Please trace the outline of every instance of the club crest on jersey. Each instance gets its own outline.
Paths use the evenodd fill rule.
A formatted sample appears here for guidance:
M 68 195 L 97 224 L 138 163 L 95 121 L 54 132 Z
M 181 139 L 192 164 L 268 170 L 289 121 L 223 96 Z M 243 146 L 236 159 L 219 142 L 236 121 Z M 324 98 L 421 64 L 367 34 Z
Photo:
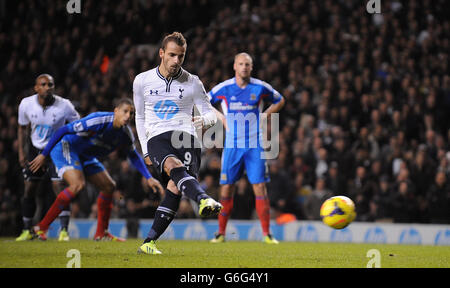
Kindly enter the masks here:
M 252 100 L 256 100 L 256 94 L 253 94 L 253 92 L 250 96 L 251 101 Z
M 160 100 L 155 104 L 154 109 L 155 114 L 161 119 L 165 120 L 169 120 L 173 118 L 178 112 L 179 108 L 175 102 L 168 100 Z
M 227 174 L 223 173 L 221 175 L 221 180 L 223 181 L 227 181 Z
M 180 87 L 179 92 L 180 92 L 179 99 L 182 99 L 183 97 L 182 92 L 183 94 L 184 89 L 181 89 Z

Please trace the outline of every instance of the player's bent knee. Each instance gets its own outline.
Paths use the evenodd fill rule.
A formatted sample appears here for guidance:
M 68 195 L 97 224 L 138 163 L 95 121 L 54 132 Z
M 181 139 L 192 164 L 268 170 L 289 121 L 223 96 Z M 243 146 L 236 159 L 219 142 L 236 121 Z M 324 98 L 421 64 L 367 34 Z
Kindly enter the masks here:
M 62 190 L 63 190 L 65 186 L 63 181 L 52 181 L 52 186 L 53 190 L 56 195 Z
M 107 194 L 112 194 L 115 190 L 117 186 L 116 185 L 115 181 L 111 181 L 113 182 L 109 182 L 106 186 L 104 190 Z
M 179 190 L 178 191 L 177 187 L 173 181 L 174 180 L 170 180 L 168 183 L 167 188 L 167 190 L 171 191 L 172 193 L 176 195 L 180 195 L 181 194 Z
M 220 192 L 222 198 L 227 198 L 233 196 L 233 194 L 234 188 L 232 184 L 225 184 L 223 185 L 222 186 Z
M 111 194 L 115 191 L 116 187 L 116 183 L 113 181 L 108 181 L 107 183 L 103 183 L 100 185 L 97 184 L 96 186 L 102 193 L 110 195 Z
M 259 183 L 251 185 L 253 186 L 254 194 L 257 196 L 264 196 L 266 193 L 266 188 L 265 183 Z
M 68 188 L 73 194 L 77 194 L 79 192 L 84 189 L 85 185 L 85 183 L 84 181 L 80 181 L 75 183 L 70 184 Z
M 174 157 L 168 157 L 164 163 L 164 169 L 168 176 L 170 173 L 173 168 L 182 167 L 184 166 L 182 162 L 178 159 Z

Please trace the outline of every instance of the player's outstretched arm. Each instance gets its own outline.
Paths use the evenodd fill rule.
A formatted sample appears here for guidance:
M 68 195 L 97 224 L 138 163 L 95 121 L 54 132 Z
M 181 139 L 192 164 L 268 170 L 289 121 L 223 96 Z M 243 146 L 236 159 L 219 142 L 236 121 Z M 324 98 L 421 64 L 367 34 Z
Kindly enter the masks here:
M 162 196 L 163 196 L 165 191 L 164 190 L 162 186 L 158 180 L 154 178 L 149 178 L 148 180 L 147 178 L 147 183 L 150 188 L 154 191 L 158 193 Z
M 61 140 L 63 136 L 69 133 L 70 133 L 69 124 L 58 129 L 52 136 L 43 151 L 30 162 L 30 170 L 34 173 L 36 173 L 42 166 L 45 162 L 45 158 L 49 155 L 54 146 Z
M 18 127 L 18 151 L 19 163 L 22 168 L 24 168 L 26 165 L 25 147 L 25 143 L 28 142 L 24 139 L 27 139 L 28 135 L 29 126 L 23 126 L 19 124 Z
M 135 168 L 147 179 L 147 183 L 149 187 L 153 189 L 153 191 L 157 192 L 163 195 L 164 191 L 163 187 L 162 186 L 158 180 L 152 177 L 152 176 L 145 165 L 144 161 L 140 155 L 139 155 L 135 149 L 133 149 L 128 153 L 128 157 L 132 163 Z
M 200 116 L 193 117 L 193 125 L 198 129 L 202 127 L 208 128 L 216 124 L 217 120 L 216 110 L 211 104 L 208 96 L 201 81 L 200 81 L 196 75 L 193 78 L 194 102 L 195 105 L 200 112 Z
M 223 126 L 227 131 L 228 129 L 227 123 L 225 115 L 213 106 L 213 108 L 215 111 L 217 119 L 221 121 L 223 125 Z
M 143 92 L 140 81 L 140 76 L 138 75 L 133 82 L 133 101 L 135 108 L 135 121 L 136 129 L 141 146 L 142 152 L 146 162 L 148 164 L 149 160 L 147 160 L 148 156 L 147 145 L 146 147 L 147 141 L 145 125 L 145 108 Z
M 43 166 L 45 162 L 45 158 L 46 158 L 43 154 L 39 154 L 29 163 L 29 167 L 32 172 L 35 173 Z

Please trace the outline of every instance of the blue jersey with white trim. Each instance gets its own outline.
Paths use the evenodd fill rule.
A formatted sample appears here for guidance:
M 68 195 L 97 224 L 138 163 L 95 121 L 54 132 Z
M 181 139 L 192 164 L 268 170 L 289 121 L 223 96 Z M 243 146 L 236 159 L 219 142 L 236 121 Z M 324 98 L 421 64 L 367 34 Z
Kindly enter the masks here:
M 133 133 L 128 125 L 122 127 L 117 129 L 113 128 L 114 112 L 94 112 L 83 118 L 66 125 L 70 134 L 65 134 L 61 141 L 69 142 L 72 149 L 83 155 L 95 157 L 105 157 L 117 149 L 123 149 L 127 152 L 135 151 L 134 138 Z
M 208 94 L 211 104 L 221 103 L 222 110 L 227 120 L 228 129 L 226 133 L 225 148 L 252 148 L 261 147 L 262 131 L 260 128 L 260 115 L 263 111 L 264 106 L 264 102 L 275 104 L 281 101 L 282 97 L 280 93 L 267 83 L 255 78 L 250 78 L 250 81 L 245 88 L 240 88 L 236 83 L 236 79 L 232 78 L 221 83 L 215 86 Z

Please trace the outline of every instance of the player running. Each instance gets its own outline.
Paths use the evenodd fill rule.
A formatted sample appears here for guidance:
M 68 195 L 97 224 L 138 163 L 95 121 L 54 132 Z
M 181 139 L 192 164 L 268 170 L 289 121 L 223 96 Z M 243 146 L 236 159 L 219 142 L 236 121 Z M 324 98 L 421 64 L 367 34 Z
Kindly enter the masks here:
M 221 186 L 220 195 L 220 201 L 223 206 L 222 211 L 218 217 L 219 225 L 219 231 L 211 242 L 216 243 L 224 242 L 227 222 L 231 214 L 233 206 L 233 197 L 235 189 L 235 183 L 241 178 L 245 167 L 249 181 L 252 185 L 255 196 L 255 206 L 262 228 L 264 242 L 270 244 L 278 244 L 277 240 L 269 232 L 270 220 L 270 207 L 265 183 L 269 181 L 267 161 L 261 156 L 264 151 L 262 147 L 262 129 L 260 129 L 260 114 L 263 109 L 264 102 L 272 103 L 264 112 L 269 118 L 272 113 L 280 111 L 284 105 L 284 98 L 267 83 L 251 77 L 253 66 L 252 58 L 246 52 L 235 55 L 234 64 L 235 77 L 218 84 L 208 94 L 212 104 L 220 102 L 222 110 L 225 115 L 216 110 L 226 129 L 225 147 L 222 153 L 222 163 L 220 181 Z M 246 129 L 239 129 L 239 125 Z
M 156 247 L 155 242 L 166 229 L 174 218 L 178 209 L 181 198 L 181 192 L 199 204 L 199 215 L 204 216 L 217 215 L 222 208 L 221 204 L 209 197 L 201 187 L 197 179 L 197 175 L 200 165 L 201 149 L 194 129 L 214 125 L 217 120 L 215 112 L 210 103 L 202 83 L 197 76 L 191 74 L 182 68 L 187 46 L 184 36 L 178 32 L 174 32 L 163 39 L 159 54 L 161 60 L 160 65 L 153 69 L 143 72 L 136 76 L 133 84 L 134 102 L 136 109 L 136 126 L 138 135 L 147 164 L 153 163 L 161 178 L 162 184 L 166 187 L 165 196 L 157 209 L 152 226 L 144 242 L 139 248 L 138 253 L 155 254 L 161 253 Z M 201 116 L 191 117 L 194 105 L 200 110 Z M 176 140 L 188 144 L 179 146 L 175 145 Z
M 46 232 L 51 224 L 63 208 L 68 207 L 73 198 L 85 187 L 85 177 L 100 190 L 97 200 L 98 213 L 97 228 L 94 238 L 96 240 L 126 241 L 113 235 L 108 232 L 110 215 L 112 207 L 112 194 L 115 189 L 115 183 L 98 158 L 107 156 L 118 148 L 126 151 L 129 159 L 135 167 L 147 180 L 147 184 L 155 191 L 164 192 L 158 180 L 153 178 L 147 169 L 143 160 L 136 150 L 134 143 L 134 138 L 131 129 L 128 125 L 134 113 L 134 107 L 131 99 L 121 98 L 118 102 L 113 112 L 99 112 L 91 113 L 86 117 L 66 125 L 55 132 L 45 148 L 30 164 L 30 171 L 36 171 L 43 165 L 46 157 L 50 155 L 58 171 L 58 175 L 63 177 L 68 186 L 58 194 L 56 199 L 43 219 L 34 229 L 37 236 L 42 240 L 46 240 Z
M 54 193 L 58 193 L 63 187 L 62 179 L 57 174 L 53 162 L 49 161 L 40 169 L 34 173 L 30 171 L 28 162 L 35 158 L 45 147 L 53 133 L 55 131 L 67 123 L 78 120 L 80 116 L 70 101 L 59 96 L 53 94 L 55 87 L 54 80 L 52 76 L 48 74 L 41 74 L 36 78 L 34 89 L 36 94 L 22 99 L 18 111 L 18 148 L 19 162 L 22 168 L 24 179 L 24 194 L 22 202 L 22 214 L 24 227 L 20 236 L 16 238 L 16 241 L 24 241 L 33 239 L 32 226 L 32 220 L 36 210 L 36 204 L 35 195 L 38 188 L 44 177 L 50 176 Z M 66 206 L 59 215 L 61 225 L 61 229 L 59 235 L 59 241 L 69 241 L 68 227 L 70 216 L 70 206 Z

